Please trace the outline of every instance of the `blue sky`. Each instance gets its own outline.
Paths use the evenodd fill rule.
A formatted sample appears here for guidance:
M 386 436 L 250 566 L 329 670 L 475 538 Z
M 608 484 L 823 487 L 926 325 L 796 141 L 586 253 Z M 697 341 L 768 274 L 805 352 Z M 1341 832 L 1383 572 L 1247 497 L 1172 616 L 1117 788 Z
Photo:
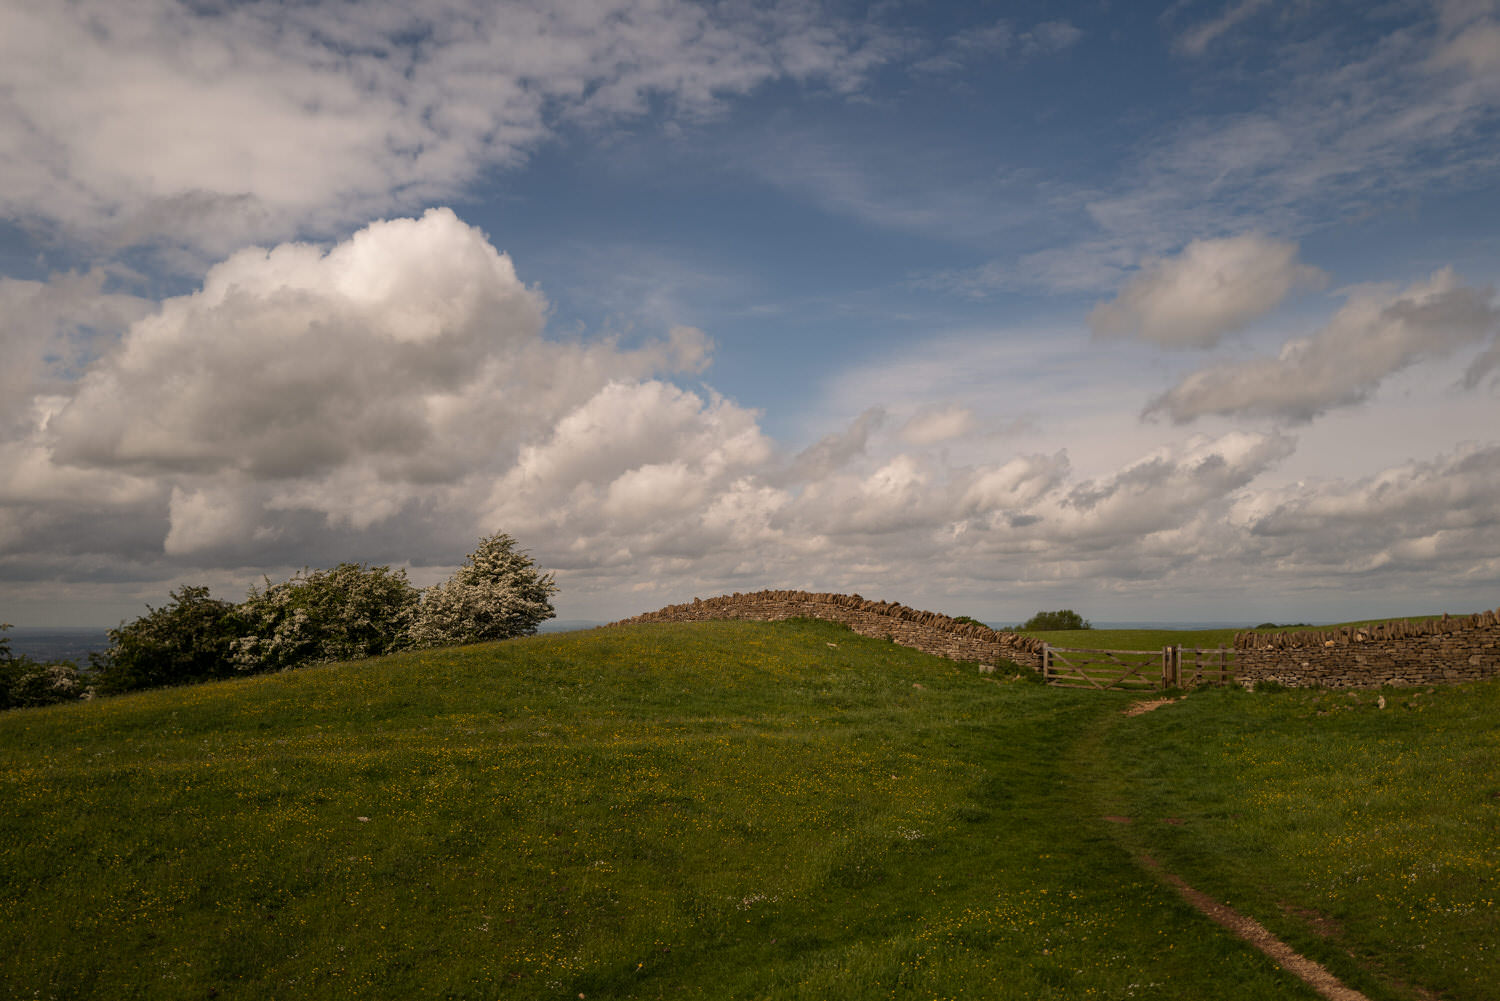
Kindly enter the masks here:
M 1500 590 L 1500 197 L 1500 9 L 1490 0 L 1370 4 L 1243 0 L 1162 3 L 691 4 L 657 0 L 504 3 L 0 2 L 0 574 L 0 618 L 25 625 L 116 623 L 192 582 L 234 598 L 262 577 L 349 560 L 403 565 L 419 584 L 441 579 L 481 535 L 507 530 L 559 577 L 559 616 L 602 620 L 719 592 L 781 586 L 855 592 L 999 622 L 1066 605 L 1098 620 L 1319 620 L 1495 606 Z

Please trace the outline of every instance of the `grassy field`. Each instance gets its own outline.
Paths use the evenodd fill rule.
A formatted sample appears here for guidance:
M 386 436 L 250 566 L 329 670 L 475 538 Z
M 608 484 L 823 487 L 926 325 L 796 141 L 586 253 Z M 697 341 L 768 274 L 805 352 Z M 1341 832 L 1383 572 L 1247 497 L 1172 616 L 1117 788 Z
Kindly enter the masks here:
M 583 631 L 0 715 L 0 996 L 76 998 L 1202 998 L 1313 998 L 1317 995 L 1189 908 L 1134 861 L 1147 851 L 1313 950 L 1353 955 L 1339 971 L 1374 999 L 1417 998 L 1427 985 L 1453 998 L 1493 999 L 1496 851 L 1494 685 L 1412 695 L 1400 728 L 1343 695 L 1200 693 L 1148 716 L 1122 718 L 1127 695 L 1060 691 L 936 659 L 825 623 L 712 623 Z M 1326 785 L 1351 779 L 1348 744 L 1364 741 L 1381 778 L 1360 808 L 1386 811 L 1364 841 L 1318 842 L 1362 829 Z M 1340 922 L 1336 939 L 1306 933 L 1302 909 Z
M 1242 629 L 1229 628 L 1223 629 L 1101 629 L 1050 631 L 1026 631 L 1025 635 L 1032 636 L 1058 647 L 1088 649 L 1159 650 L 1168 645 L 1212 649 L 1232 647 L 1234 638 Z M 1264 630 L 1268 632 L 1295 632 L 1305 630 L 1335 630 L 1340 628 L 1381 624 L 1392 620 L 1386 618 L 1346 622 L 1331 625 L 1309 626 L 1286 625 Z M 1442 617 L 1436 614 L 1403 617 L 1402 621 L 1421 621 Z
M 1234 636 L 1241 630 L 1231 629 L 1180 630 L 1157 629 L 1090 629 L 1086 630 L 1042 631 L 1024 633 L 1055 646 L 1065 648 L 1159 651 L 1168 644 L 1209 649 L 1232 646 Z
M 1133 719 L 1112 719 L 1094 735 L 1100 754 L 1084 742 L 1077 746 L 1077 767 L 1091 776 L 1095 810 L 1132 819 L 1115 827 L 1116 838 L 1129 852 L 1149 854 L 1194 885 L 1255 916 L 1275 933 L 1350 982 L 1425 998 L 1500 999 L 1500 685 L 1491 683 L 1439 688 L 1391 689 L 1378 692 L 1200 690 L 1164 709 Z

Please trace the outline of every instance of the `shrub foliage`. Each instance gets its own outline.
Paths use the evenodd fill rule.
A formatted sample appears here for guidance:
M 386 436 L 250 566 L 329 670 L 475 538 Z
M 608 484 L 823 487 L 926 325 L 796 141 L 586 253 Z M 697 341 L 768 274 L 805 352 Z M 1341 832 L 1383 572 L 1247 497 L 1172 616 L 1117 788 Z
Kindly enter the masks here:
M 230 676 L 235 672 L 230 658 L 231 646 L 241 630 L 236 605 L 211 597 L 208 586 L 183 586 L 170 593 L 173 601 L 159 609 L 148 608 L 148 614 L 108 632 L 110 649 L 93 660 L 99 692 L 109 694 L 160 686 L 186 684 Z
M 327 661 L 363 659 L 415 646 L 428 647 L 502 639 L 534 633 L 538 625 L 555 614 L 550 598 L 557 590 L 551 574 L 541 572 L 508 534 L 486 536 L 449 580 L 423 591 L 412 586 L 404 570 L 345 562 L 329 570 L 302 570 L 286 581 L 252 587 L 245 601 L 237 605 L 211 597 L 207 587 L 185 586 L 171 593 L 172 603 L 109 632 L 110 649 L 93 658 L 99 692 L 112 693 L 286 669 Z M 21 674 L 4 643 L 0 671 L 6 686 L 0 696 L 1 709 L 16 703 L 10 693 L 23 690 L 34 700 L 48 683 L 59 692 L 72 691 L 70 680 L 55 671 L 45 679 L 29 666 L 24 687 L 8 679 Z
M 9 637 L 4 634 L 11 626 L 7 623 L 0 623 L 0 710 L 25 707 L 46 705 L 92 697 L 93 691 L 75 664 L 67 661 L 41 662 L 25 655 L 17 656 L 11 653 Z
M 369 567 L 345 562 L 330 570 L 302 571 L 286 581 L 274 584 L 267 578 L 263 589 L 253 588 L 239 610 L 244 631 L 233 643 L 232 662 L 241 671 L 278 670 L 312 663 L 358 659 L 385 654 L 409 645 L 409 633 L 421 595 L 409 584 L 405 571 L 384 566 Z
M 1069 609 L 1047 612 L 1038 612 L 1018 628 L 1030 631 L 1051 631 L 1086 630 L 1091 628 L 1091 624 L 1076 612 Z
M 555 614 L 550 598 L 557 590 L 551 573 L 540 573 L 529 556 L 515 550 L 515 540 L 505 532 L 486 537 L 450 579 L 425 591 L 411 634 L 417 646 L 457 645 L 534 634 L 539 624 Z

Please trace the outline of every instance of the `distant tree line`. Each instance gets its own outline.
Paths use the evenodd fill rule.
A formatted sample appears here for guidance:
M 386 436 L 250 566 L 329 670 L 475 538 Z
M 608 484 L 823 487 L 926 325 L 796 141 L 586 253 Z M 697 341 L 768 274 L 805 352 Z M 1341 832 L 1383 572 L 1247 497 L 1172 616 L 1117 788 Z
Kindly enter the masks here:
M 10 655 L 8 641 L 0 647 L 0 708 L 47 703 L 294 668 L 322 662 L 360 659 L 403 650 L 489 641 L 534 633 L 538 625 L 555 614 L 550 598 L 557 591 L 552 574 L 540 572 L 511 536 L 501 533 L 484 538 L 449 580 L 421 591 L 411 585 L 402 569 L 342 562 L 330 570 L 304 570 L 285 581 L 252 587 L 245 601 L 236 604 L 213 598 L 208 587 L 185 586 L 171 592 L 169 604 L 109 631 L 110 648 L 91 657 L 91 671 L 81 672 L 73 665 L 40 665 Z
M 1038 612 L 1017 628 L 1021 631 L 1050 631 L 1087 630 L 1092 628 L 1090 622 L 1084 619 L 1076 612 L 1069 609 L 1047 612 Z

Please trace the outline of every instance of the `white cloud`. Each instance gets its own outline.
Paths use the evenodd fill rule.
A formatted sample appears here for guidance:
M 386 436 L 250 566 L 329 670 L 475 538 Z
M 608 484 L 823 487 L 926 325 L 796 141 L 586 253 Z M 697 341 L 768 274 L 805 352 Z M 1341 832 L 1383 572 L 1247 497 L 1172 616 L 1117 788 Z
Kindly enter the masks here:
M 899 534 L 903 541 L 889 546 L 891 553 L 926 545 L 940 561 L 970 561 L 970 548 L 981 553 L 1049 551 L 1054 561 L 1075 561 L 1100 548 L 1131 547 L 1155 533 L 1175 531 L 1225 512 L 1235 494 L 1291 453 L 1295 441 L 1285 436 L 1236 432 L 1214 439 L 1198 436 L 1182 444 L 1160 448 L 1108 474 L 1070 484 L 1071 466 L 1065 453 L 1017 456 L 1004 462 L 973 467 L 949 466 L 929 454 L 899 453 L 865 472 L 845 472 L 806 486 L 778 523 L 786 528 L 839 539 L 841 546 L 867 550 L 871 559 L 887 547 L 872 538 Z
M 885 459 L 873 470 L 838 473 L 806 485 L 794 504 L 790 505 L 778 524 L 800 534 L 822 536 L 921 535 L 941 527 L 946 520 L 951 487 L 940 466 L 924 456 L 902 453 Z
M 172 487 L 168 509 L 169 529 L 163 541 L 163 551 L 168 556 L 176 556 L 203 551 L 232 549 L 247 541 L 263 543 L 268 532 L 256 529 L 258 511 L 252 493 L 242 483 L 188 490 L 178 487 Z
M 434 563 L 488 528 L 486 498 L 504 476 L 541 478 L 566 493 L 609 467 L 610 515 L 629 522 L 654 495 L 681 505 L 696 497 L 671 467 L 695 446 L 713 483 L 767 454 L 751 413 L 649 379 L 650 375 L 700 372 L 708 362 L 710 342 L 700 330 L 683 326 L 629 351 L 608 340 L 582 345 L 542 337 L 546 301 L 520 281 L 509 259 L 448 210 L 430 210 L 421 218 L 374 223 L 330 249 L 299 243 L 241 251 L 210 270 L 199 291 L 170 299 L 132 324 L 79 380 L 48 396 L 32 386 L 23 422 L 14 426 L 0 480 L 0 508 L 11 507 L 20 550 L 45 554 L 86 517 L 90 536 L 107 535 L 110 522 L 152 561 L 308 562 L 341 546 L 367 547 L 378 528 L 381 551 L 406 549 L 405 559 Z M 537 450 L 549 438 L 589 443 L 593 451 Z M 105 300 L 109 318 L 130 304 Z
M 1078 442 L 1084 462 L 1029 430 L 1006 438 L 988 433 L 1005 409 L 1061 394 L 1106 422 L 1121 406 L 1077 383 L 1076 346 L 1054 337 L 1049 352 L 993 335 L 920 346 L 881 370 L 861 369 L 846 391 L 891 396 L 790 459 L 762 429 L 760 415 L 701 386 L 686 388 L 661 376 L 702 371 L 710 346 L 704 333 L 684 326 L 638 349 L 550 340 L 543 331 L 546 303 L 485 236 L 443 209 L 418 218 L 376 223 L 328 249 L 298 243 L 239 252 L 211 270 L 198 291 L 164 301 L 105 349 L 78 384 L 31 396 L 19 430 L 0 442 L 0 579 L 125 582 L 226 579 L 352 558 L 429 567 L 455 561 L 482 532 L 509 530 L 560 576 L 572 608 L 623 613 L 704 593 L 782 585 L 865 592 L 953 608 L 941 594 L 983 595 L 996 581 L 1045 602 L 1226 574 L 1262 580 L 1295 560 L 1333 576 L 1438 566 L 1474 578 L 1496 557 L 1484 539 L 1494 446 L 1390 474 L 1378 483 L 1272 488 L 1264 484 L 1296 446 L 1286 435 L 1240 432 L 1137 446 Z M 1443 273 L 1402 293 L 1359 292 L 1334 325 L 1410 345 L 1445 329 L 1460 342 L 1477 294 Z M 1346 541 L 1338 559 L 1317 540 L 1333 523 Z
M 900 430 L 900 436 L 910 444 L 925 446 L 964 436 L 976 430 L 980 424 L 973 409 L 959 405 L 950 405 L 945 407 L 928 408 L 912 417 Z
M 1051 456 L 1041 455 L 1018 456 L 997 466 L 977 471 L 963 489 L 955 513 L 956 518 L 1002 515 L 1007 518 L 1036 518 L 1027 512 L 1039 500 L 1062 486 L 1071 468 L 1066 452 L 1059 452 Z
M 1142 131 L 1141 138 L 1107 181 L 1091 182 L 1062 177 L 1035 193 L 1049 205 L 1054 227 L 1085 209 L 1089 218 L 1039 251 L 994 259 L 980 267 L 938 274 L 927 283 L 978 296 L 1005 289 L 1042 288 L 1057 291 L 1108 289 L 1135 260 L 1170 253 L 1198 234 L 1255 231 L 1294 236 L 1322 230 L 1329 220 L 1387 216 L 1439 192 L 1485 198 L 1500 157 L 1489 137 L 1500 102 L 1500 61 L 1493 5 L 1438 4 L 1436 15 L 1413 8 L 1418 20 L 1350 19 L 1333 23 L 1307 15 L 1313 7 L 1285 9 L 1275 20 L 1274 46 L 1256 41 L 1272 65 L 1234 88 L 1233 111 L 1208 101 L 1206 109 Z M 1225 5 L 1222 15 L 1182 34 L 1186 49 L 1208 51 L 1259 8 L 1254 1 Z M 1350 36 L 1355 29 L 1384 32 L 1374 39 Z
M 988 57 L 1004 57 L 1019 58 L 1054 54 L 1070 47 L 1082 37 L 1083 32 L 1069 22 L 1058 20 L 1039 23 L 1030 29 L 1019 29 L 1008 20 L 1001 19 L 991 23 L 969 27 L 951 36 L 937 53 L 913 64 L 912 69 L 925 73 L 953 73 L 961 70 L 970 62 Z
M 654 100 L 687 119 L 714 114 L 725 96 L 743 95 L 771 80 L 823 81 L 841 93 L 857 90 L 866 72 L 893 54 L 881 33 L 795 3 L 755 9 L 622 0 L 580 5 L 450 0 L 438 4 L 346 3 L 197 5 L 173 0 L 133 0 L 107 4 L 10 4 L 0 11 L 0 212 L 122 245 L 167 241 L 218 254 L 245 243 L 323 230 L 453 195 L 490 166 L 516 163 L 565 120 L 587 123 L 644 115 Z
M 887 415 L 882 407 L 872 407 L 861 413 L 845 431 L 826 435 L 796 455 L 785 474 L 785 481 L 798 482 L 821 479 L 836 471 L 844 468 L 853 460 L 866 454 L 870 438 L 884 425 Z
M 1134 336 L 1168 347 L 1207 347 L 1276 307 L 1294 288 L 1319 286 L 1326 276 L 1319 269 L 1297 263 L 1298 245 L 1252 233 L 1229 238 L 1191 241 L 1178 257 L 1148 261 L 1113 301 L 1096 306 L 1089 316 L 1089 325 L 1097 336 Z
M 1195 25 L 1179 34 L 1174 41 L 1174 48 L 1181 53 L 1193 56 L 1200 56 L 1218 39 L 1238 26 L 1268 4 L 1271 0 L 1240 0 L 1227 6 L 1219 16 Z
M 522 350 L 539 336 L 546 302 L 519 282 L 510 261 L 447 210 L 433 210 L 421 219 L 374 223 L 328 253 L 304 243 L 243 251 L 209 271 L 201 291 L 166 301 L 157 312 L 133 325 L 119 349 L 82 378 L 71 404 L 51 422 L 58 456 L 63 462 L 120 467 L 143 473 L 239 471 L 253 478 L 288 478 L 340 466 L 361 455 L 386 460 L 394 476 L 426 478 L 443 447 L 442 404 L 484 379 L 504 381 L 507 373 L 486 371 L 488 366 L 520 363 Z
M 768 460 L 770 452 L 755 423 L 755 414 L 719 398 L 707 402 L 695 394 L 655 380 L 638 383 L 610 382 L 570 412 L 559 417 L 543 442 L 524 446 L 509 473 L 493 492 L 494 503 L 518 515 L 528 502 L 518 500 L 522 495 L 555 497 L 554 491 L 571 491 L 583 486 L 604 488 L 639 469 L 689 462 L 710 476 L 725 475 Z M 530 517 L 546 516 L 544 504 Z
M 1441 19 L 1447 35 L 1433 55 L 1433 64 L 1440 69 L 1459 67 L 1475 80 L 1494 79 L 1500 72 L 1500 23 L 1495 19 L 1496 8 L 1493 3 L 1448 2 L 1440 6 Z
M 1334 407 L 1353 405 L 1367 399 L 1387 376 L 1424 360 L 1440 358 L 1492 336 L 1500 323 L 1500 312 L 1492 302 L 1493 290 L 1465 287 L 1450 269 L 1445 269 L 1399 292 L 1381 288 L 1356 289 L 1330 322 L 1312 337 L 1285 342 L 1278 357 L 1218 365 L 1194 372 L 1146 406 L 1145 416 L 1164 415 L 1181 424 L 1208 415 L 1267 417 L 1305 422 Z
M 113 334 L 148 311 L 151 303 L 126 293 L 107 290 L 109 275 L 98 267 L 86 273 L 56 274 L 44 282 L 0 277 L 0 345 L 6 362 L 0 368 L 0 426 L 15 421 L 31 421 L 34 398 L 62 391 L 70 381 L 71 371 L 88 360 L 96 338 Z
M 1289 576 L 1321 574 L 1382 574 L 1387 578 L 1398 572 L 1449 584 L 1467 579 L 1500 583 L 1500 509 L 1494 501 L 1500 494 L 1500 445 L 1470 443 L 1437 458 L 1398 465 L 1360 479 L 1300 484 L 1248 500 L 1255 507 L 1248 521 L 1251 542 L 1280 572 Z
M 478 505 L 480 523 L 502 525 L 551 555 L 556 566 L 613 576 L 620 567 L 637 576 L 655 560 L 678 558 L 710 563 L 735 556 L 767 531 L 767 513 L 786 501 L 783 493 L 756 479 L 773 459 L 773 447 L 760 431 L 754 413 L 715 396 L 708 399 L 656 380 L 633 383 L 610 382 L 572 411 L 560 416 L 547 436 L 522 448 L 514 464 L 497 475 Z
M 1067 455 L 1021 455 L 957 466 L 945 452 L 957 437 L 994 452 L 974 411 L 958 404 L 909 411 L 898 435 L 880 438 L 886 415 L 877 407 L 789 461 L 761 430 L 757 413 L 711 393 L 686 390 L 651 375 L 702 368 L 708 349 L 704 334 L 687 327 L 635 351 L 548 341 L 541 332 L 545 303 L 484 236 L 442 209 L 419 218 L 376 223 L 330 249 L 295 243 L 237 253 L 210 271 L 198 292 L 165 301 L 92 365 L 71 396 L 35 398 L 29 432 L 9 443 L 0 490 L 0 536 L 8 541 L 0 571 L 90 577 L 102 563 L 132 578 L 168 578 L 193 565 L 273 567 L 362 557 L 432 565 L 496 526 L 517 534 L 582 595 L 659 577 L 761 586 L 780 581 L 842 587 L 846 575 L 937 560 L 973 567 L 971 548 L 1020 551 L 1052 545 L 1055 563 L 1098 547 L 1100 537 L 1178 529 L 1267 465 L 1272 446 L 1232 438 L 1150 458 L 1110 477 L 1071 484 Z
M 872 226 L 951 241 L 984 242 L 1001 233 L 1038 222 L 1042 215 L 1027 193 L 1019 195 L 994 177 L 988 164 L 979 171 L 962 151 L 887 145 L 873 151 L 846 144 L 835 133 L 780 129 L 759 134 L 731 152 L 765 181 L 811 201 L 824 210 L 858 219 Z
M 1045 54 L 1059 52 L 1077 43 L 1084 33 L 1075 26 L 1065 21 L 1055 20 L 1038 24 L 1032 31 L 1022 36 L 1023 51 Z
M 1199 520 L 1292 453 L 1296 440 L 1283 435 L 1234 432 L 1215 438 L 1196 437 L 1183 444 L 1159 449 L 1113 474 L 1077 485 L 1059 501 L 1051 533 L 1064 538 L 1107 541 L 1112 545 L 1161 532 L 1176 530 Z
M 1490 374 L 1500 369 L 1500 338 L 1497 338 L 1488 349 L 1475 358 L 1466 371 L 1463 380 L 1463 385 L 1470 389 L 1476 388 L 1488 378 Z

